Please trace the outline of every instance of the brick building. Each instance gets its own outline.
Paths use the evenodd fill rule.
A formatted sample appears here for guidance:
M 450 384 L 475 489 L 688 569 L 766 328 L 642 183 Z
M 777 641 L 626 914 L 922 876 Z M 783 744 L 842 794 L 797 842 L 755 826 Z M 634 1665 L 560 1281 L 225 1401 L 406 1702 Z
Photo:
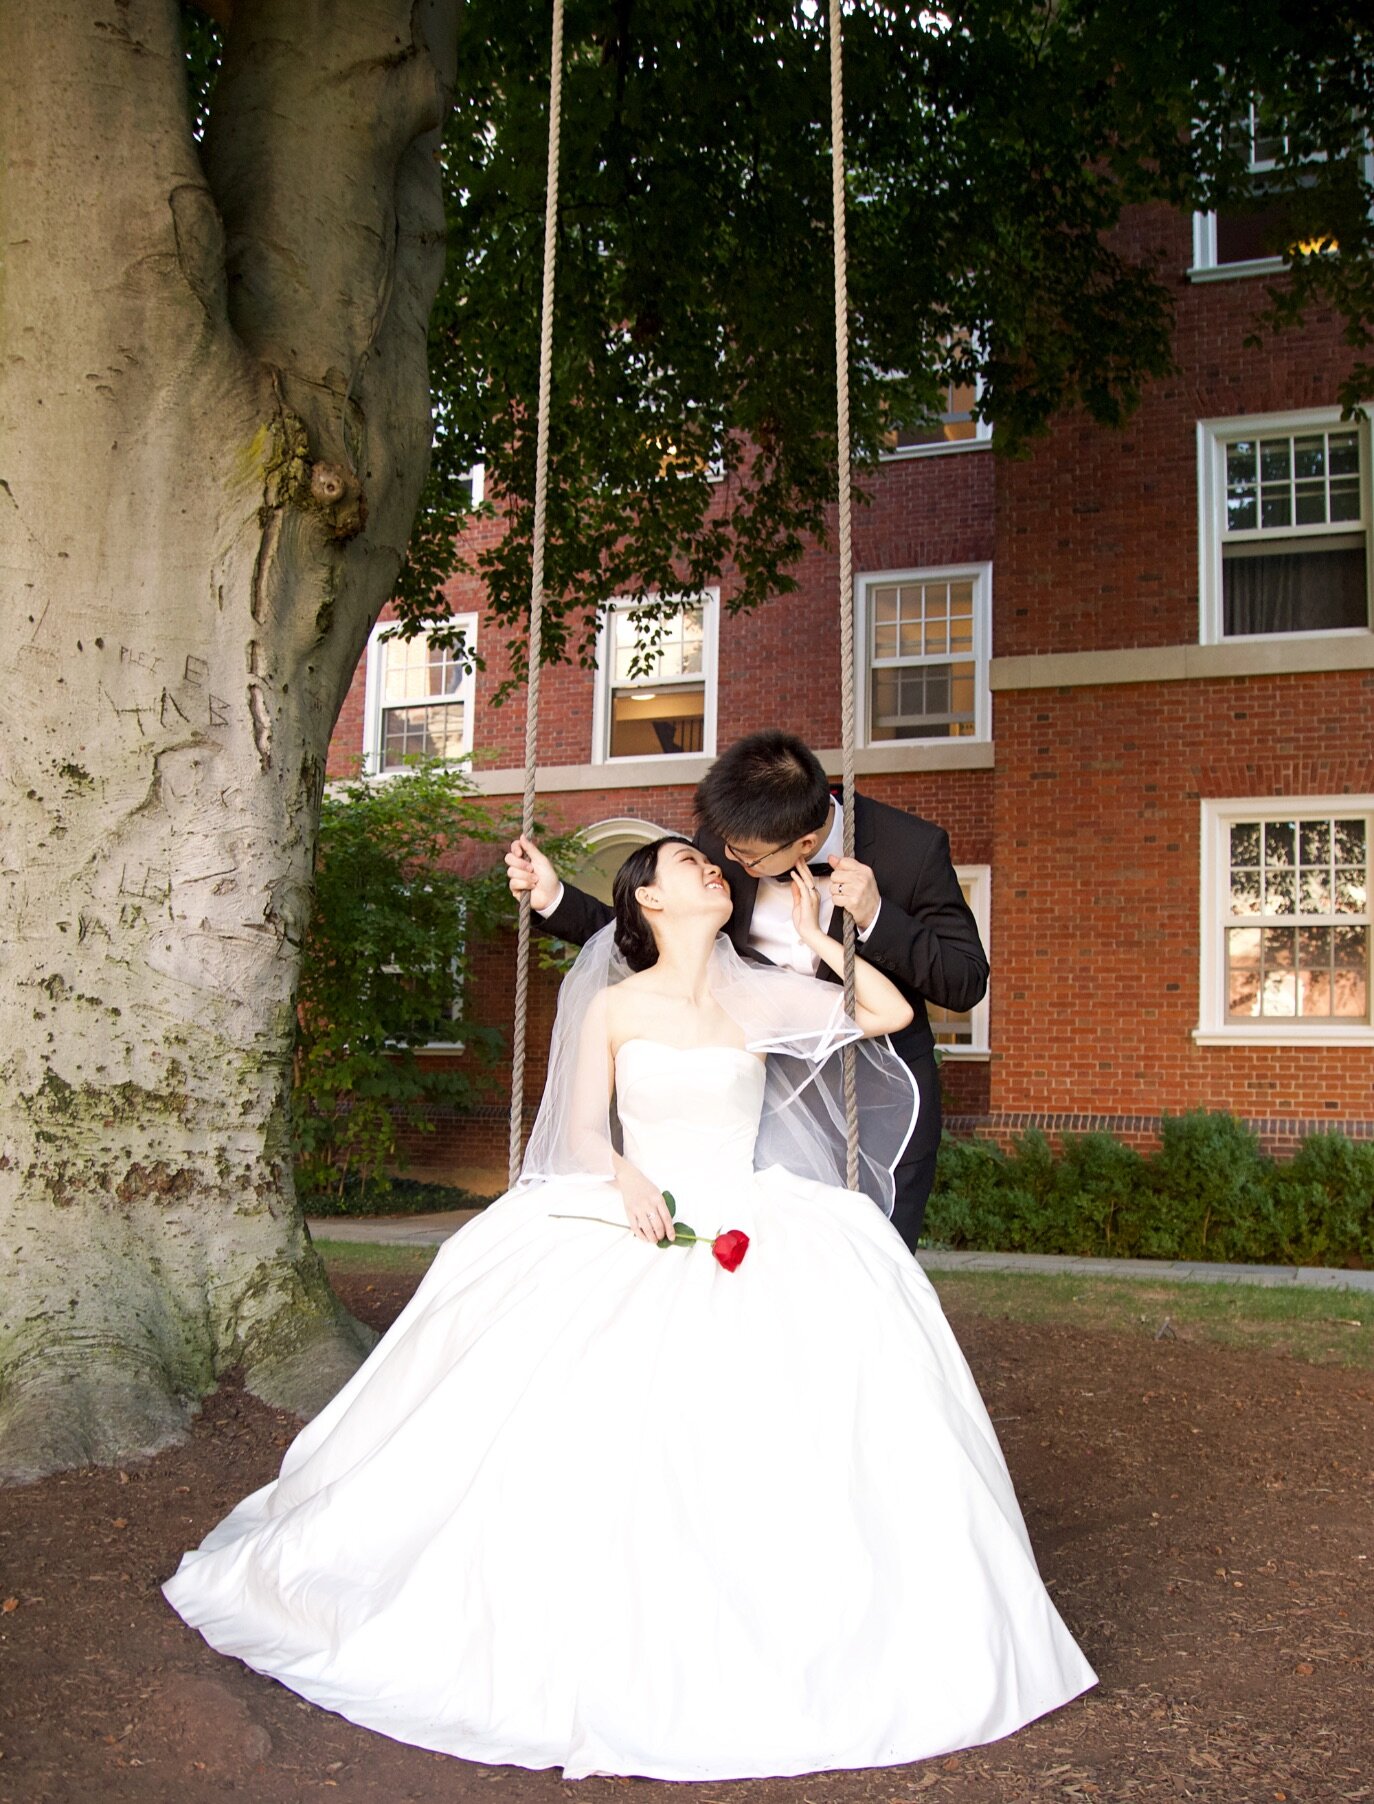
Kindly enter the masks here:
M 1101 1127 L 1148 1146 L 1163 1114 L 1200 1106 L 1233 1110 L 1278 1151 L 1318 1127 L 1374 1138 L 1374 1023 L 1371 1019 L 1369 865 L 1374 821 L 1374 615 L 1371 610 L 1370 424 L 1342 422 L 1335 396 L 1349 359 L 1335 319 L 1246 349 L 1274 262 L 1224 219 L 1137 214 L 1130 228 L 1173 277 L 1178 375 L 1150 385 L 1130 426 L 1117 434 L 1070 417 L 1026 461 L 1001 461 L 958 390 L 939 430 L 907 435 L 866 482 L 873 504 L 856 512 L 854 548 L 861 654 L 859 783 L 869 794 L 942 823 L 991 953 L 990 995 L 972 1016 L 943 1022 L 948 1125 L 1001 1137 L 1032 1123 L 1054 1132 Z M 542 693 L 540 811 L 550 821 L 586 829 L 595 854 L 585 884 L 602 887 L 627 847 L 661 830 L 690 829 L 692 788 L 716 749 L 765 724 L 800 732 L 838 773 L 837 560 L 810 549 L 797 593 L 737 619 L 723 613 L 730 577 L 685 620 L 652 678 L 632 678 L 608 626 L 599 670 L 550 669 Z M 427 747 L 476 748 L 484 788 L 518 796 L 524 719 L 518 696 L 498 711 L 487 700 L 506 670 L 498 635 L 483 628 L 477 591 L 453 582 L 453 611 L 470 614 L 489 669 L 465 683 L 426 663 L 425 648 L 371 647 L 338 723 L 331 767 L 335 775 Z M 502 1132 L 496 1121 L 457 1124 L 430 1149 L 441 1168 L 499 1164 Z M 485 957 L 482 1012 L 499 1021 L 509 1004 L 509 947 Z M 383 697 L 383 663 L 408 658 L 413 676 L 392 675 L 393 707 Z M 552 1000 L 542 994 L 531 1048 L 542 1050 Z

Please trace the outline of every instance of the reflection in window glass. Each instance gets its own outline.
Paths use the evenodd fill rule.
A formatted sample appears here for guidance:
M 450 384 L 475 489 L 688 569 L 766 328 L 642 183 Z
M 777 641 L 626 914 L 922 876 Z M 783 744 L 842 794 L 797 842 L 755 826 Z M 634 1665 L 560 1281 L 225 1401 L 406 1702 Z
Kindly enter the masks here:
M 870 668 L 869 740 L 875 742 L 920 738 L 965 737 L 976 732 L 976 695 L 974 578 L 959 578 L 874 585 L 870 592 L 869 664 Z
M 1250 916 L 1255 923 L 1225 927 L 1227 1015 L 1231 1020 L 1295 1018 L 1353 1022 L 1369 1021 L 1370 931 L 1368 901 L 1367 821 L 1361 817 L 1312 817 L 1230 823 L 1228 909 L 1231 922 Z

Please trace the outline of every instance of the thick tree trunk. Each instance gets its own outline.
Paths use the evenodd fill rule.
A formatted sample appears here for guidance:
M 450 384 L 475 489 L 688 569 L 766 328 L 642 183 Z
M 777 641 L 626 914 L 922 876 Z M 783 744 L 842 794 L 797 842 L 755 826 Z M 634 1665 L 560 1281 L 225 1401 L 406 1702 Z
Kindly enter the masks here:
M 203 165 L 191 137 L 173 0 L 50 0 L 41 7 L 0 7 L 0 239 L 5 257 L 0 308 L 0 1200 L 0 1478 L 146 1453 L 180 1436 L 196 1399 L 237 1363 L 258 1395 L 308 1414 L 324 1402 L 364 1353 L 368 1335 L 337 1306 L 303 1228 L 292 1190 L 286 1126 L 294 996 L 329 733 L 361 646 L 395 576 L 424 472 L 429 430 L 424 325 L 443 259 L 435 144 L 452 73 L 453 0 L 237 0 Z

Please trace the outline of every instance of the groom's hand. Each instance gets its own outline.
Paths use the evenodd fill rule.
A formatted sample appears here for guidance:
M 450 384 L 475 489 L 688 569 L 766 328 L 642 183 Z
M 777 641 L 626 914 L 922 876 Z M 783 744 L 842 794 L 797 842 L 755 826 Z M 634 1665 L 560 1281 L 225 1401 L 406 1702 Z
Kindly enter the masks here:
M 859 931 L 865 931 L 876 917 L 881 900 L 872 868 L 852 858 L 841 857 L 830 859 L 832 874 L 830 889 L 832 901 L 852 916 Z
M 532 909 L 539 911 L 549 908 L 558 895 L 561 881 L 550 861 L 529 838 L 522 836 L 514 840 L 505 856 L 510 892 L 518 900 L 523 893 L 529 893 Z

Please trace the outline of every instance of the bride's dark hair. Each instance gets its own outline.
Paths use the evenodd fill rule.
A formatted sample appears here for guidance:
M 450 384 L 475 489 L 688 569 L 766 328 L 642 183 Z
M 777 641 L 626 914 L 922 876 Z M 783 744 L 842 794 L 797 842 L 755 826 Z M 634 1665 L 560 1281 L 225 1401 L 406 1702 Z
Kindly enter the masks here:
M 660 851 L 670 843 L 692 844 L 683 835 L 666 835 L 653 842 L 638 848 L 627 857 L 616 874 L 613 885 L 613 901 L 615 912 L 615 945 L 633 972 L 647 969 L 657 961 L 658 950 L 651 931 L 635 893 L 638 888 L 654 883 Z

